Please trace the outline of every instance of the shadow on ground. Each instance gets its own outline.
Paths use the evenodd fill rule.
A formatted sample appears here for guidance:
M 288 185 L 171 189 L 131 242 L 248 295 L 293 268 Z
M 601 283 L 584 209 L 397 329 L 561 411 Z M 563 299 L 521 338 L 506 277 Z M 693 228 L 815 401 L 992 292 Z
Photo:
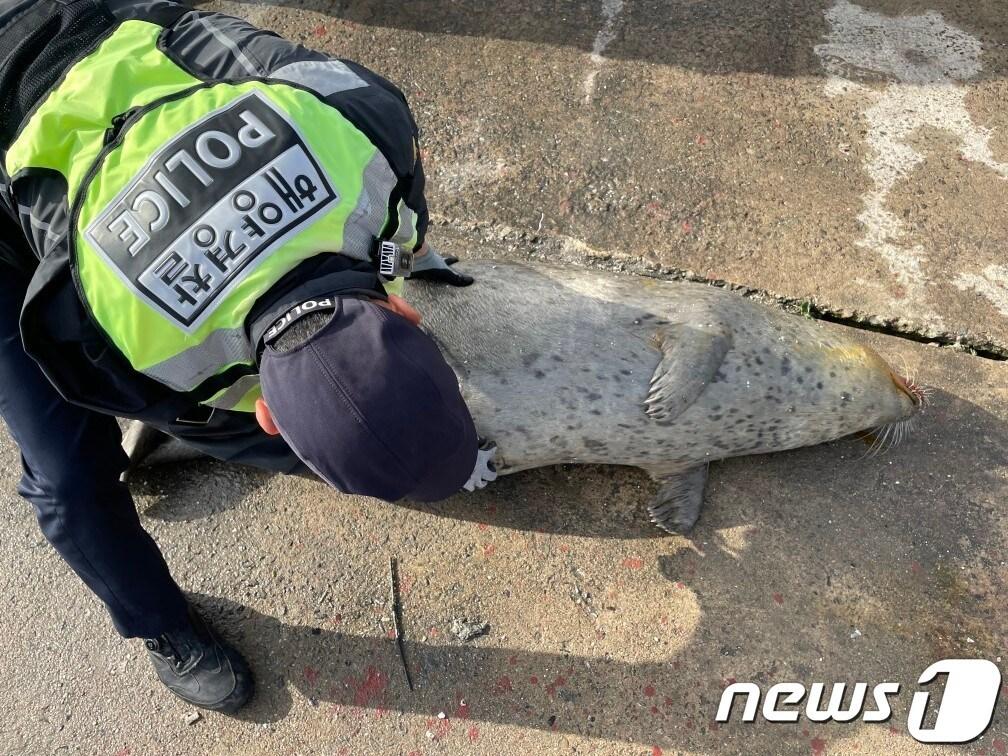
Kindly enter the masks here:
M 906 691 L 930 662 L 954 656 L 993 657 L 1008 637 L 1000 601 L 1008 589 L 997 566 L 1004 551 L 1004 527 L 995 505 L 1008 459 L 1008 434 L 1002 421 L 969 401 L 941 391 L 917 432 L 900 448 L 879 457 L 863 458 L 864 446 L 847 441 L 784 454 L 729 460 L 712 470 L 707 509 L 692 539 L 670 538 L 658 542 L 655 569 L 624 590 L 620 603 L 638 612 L 643 646 L 686 619 L 664 607 L 687 593 L 697 602 L 699 617 L 683 647 L 645 663 L 620 660 L 621 644 L 610 642 L 609 654 L 591 657 L 471 644 L 421 642 L 409 624 L 410 606 L 406 599 L 406 654 L 418 688 L 408 690 L 394 641 L 286 623 L 220 597 L 196 597 L 209 615 L 254 660 L 259 696 L 240 718 L 261 723 L 282 720 L 293 706 L 293 689 L 339 723 L 346 739 L 366 730 L 368 720 L 401 711 L 428 717 L 426 726 L 435 740 L 489 722 L 673 748 L 709 747 L 735 731 L 751 752 L 778 752 L 789 743 L 806 747 L 810 733 L 801 727 L 712 723 L 725 680 L 902 681 Z M 474 518 L 514 528 L 534 522 L 539 531 L 592 535 L 614 532 L 606 494 L 612 486 L 636 486 L 636 474 L 607 467 L 528 472 L 477 498 L 458 497 L 437 510 L 438 516 Z M 621 511 L 622 538 L 644 532 L 644 517 Z M 905 733 L 908 693 L 894 700 L 893 732 Z M 857 736 L 859 725 L 825 725 L 830 738 Z M 504 569 L 498 589 L 514 578 Z M 607 625 L 600 620 L 596 632 L 604 639 Z
M 604 48 L 606 58 L 672 65 L 706 73 L 740 72 L 792 77 L 826 75 L 812 47 L 827 31 L 823 11 L 835 4 L 828 0 L 771 0 L 761 3 L 733 0 L 670 3 L 663 0 L 634 0 L 621 3 L 558 1 L 542 3 L 427 0 L 405 3 L 388 0 L 355 0 L 339 2 L 292 0 L 268 4 L 323 13 L 338 19 L 371 26 L 395 28 L 429 34 L 443 34 L 576 48 L 586 53 L 595 52 L 599 33 L 611 32 L 611 40 Z M 964 3 L 959 0 L 862 0 L 862 7 L 891 16 L 922 14 L 930 10 L 941 12 L 947 21 L 980 38 L 985 47 L 996 48 L 1008 42 L 1008 22 L 999 1 Z M 992 62 L 979 77 L 1000 78 L 1007 72 Z M 605 7 L 617 9 L 608 28 Z

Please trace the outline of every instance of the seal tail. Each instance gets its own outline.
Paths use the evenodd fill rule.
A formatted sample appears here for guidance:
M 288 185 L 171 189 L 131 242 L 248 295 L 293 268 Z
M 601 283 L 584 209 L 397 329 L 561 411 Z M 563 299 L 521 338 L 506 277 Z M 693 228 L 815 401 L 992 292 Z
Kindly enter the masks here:
M 660 478 L 662 485 L 655 500 L 648 508 L 650 519 L 660 528 L 672 534 L 686 534 L 692 529 L 698 518 L 702 507 L 707 476 L 708 466 L 705 464 L 674 475 L 667 475 Z

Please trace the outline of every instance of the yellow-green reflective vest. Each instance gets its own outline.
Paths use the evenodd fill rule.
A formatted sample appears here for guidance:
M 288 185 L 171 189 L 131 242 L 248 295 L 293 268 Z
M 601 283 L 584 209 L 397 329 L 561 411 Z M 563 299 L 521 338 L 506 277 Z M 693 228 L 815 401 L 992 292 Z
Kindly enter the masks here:
M 306 259 L 328 251 L 368 260 L 374 233 L 387 221 L 389 193 L 397 181 L 386 159 L 361 131 L 307 88 L 275 79 L 205 83 L 180 67 L 158 48 L 159 25 L 127 20 L 90 54 L 75 64 L 32 115 L 6 154 L 8 176 L 33 168 L 54 170 L 66 177 L 70 212 L 70 263 L 79 295 L 93 319 L 134 369 L 180 392 L 188 392 L 234 365 L 254 365 L 253 347 L 245 333 L 245 318 L 256 301 L 284 275 Z M 251 410 L 259 388 L 254 376 L 246 376 L 206 402 L 224 408 Z

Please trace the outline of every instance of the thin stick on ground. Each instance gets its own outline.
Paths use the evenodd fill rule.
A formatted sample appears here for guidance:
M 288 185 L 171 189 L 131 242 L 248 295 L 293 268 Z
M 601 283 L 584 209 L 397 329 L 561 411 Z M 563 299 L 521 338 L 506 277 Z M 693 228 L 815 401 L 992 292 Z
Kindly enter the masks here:
M 390 587 L 394 628 L 395 635 L 398 651 L 409 688 L 413 692 L 414 687 L 410 671 L 406 659 L 402 629 L 402 613 L 399 586 L 398 567 L 396 557 L 390 557 Z

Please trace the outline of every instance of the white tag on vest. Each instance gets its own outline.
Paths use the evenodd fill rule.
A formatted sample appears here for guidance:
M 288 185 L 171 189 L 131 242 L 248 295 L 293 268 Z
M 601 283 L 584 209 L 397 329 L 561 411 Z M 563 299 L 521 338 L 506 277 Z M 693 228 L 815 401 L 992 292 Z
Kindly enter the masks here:
M 339 201 L 337 193 L 290 118 L 259 92 L 252 92 L 197 121 L 157 152 L 85 230 L 86 239 L 113 267 L 137 296 L 189 333 L 198 328 L 237 284 L 245 278 L 275 249 L 305 227 L 321 211 Z

